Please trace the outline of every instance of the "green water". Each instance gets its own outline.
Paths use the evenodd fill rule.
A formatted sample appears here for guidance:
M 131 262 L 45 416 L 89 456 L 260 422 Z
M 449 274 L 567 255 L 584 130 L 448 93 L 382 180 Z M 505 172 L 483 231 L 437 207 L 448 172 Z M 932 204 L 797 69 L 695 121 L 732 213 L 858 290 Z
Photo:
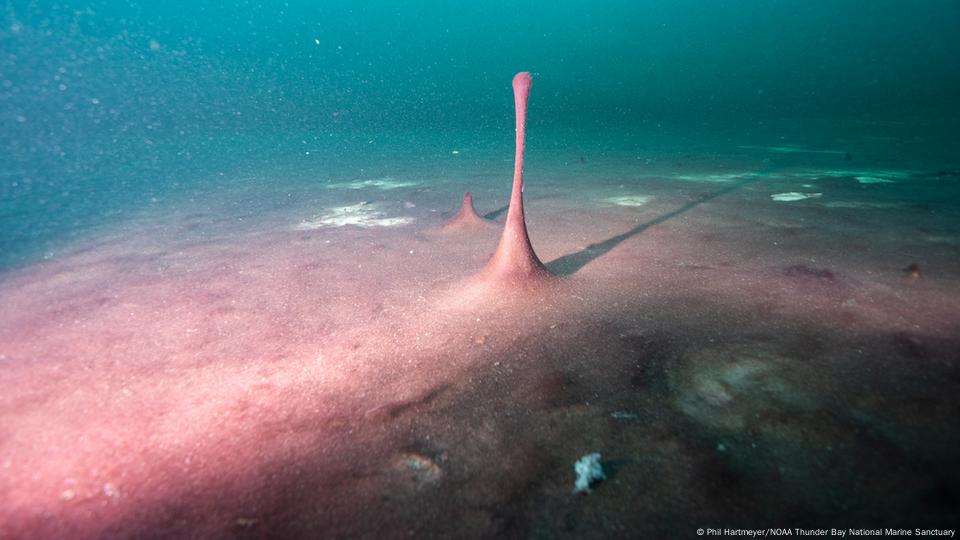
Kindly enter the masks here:
M 956 0 L 441 1 L 145 2 L 13 1 L 0 8 L 0 538 L 354 537 L 685 538 L 700 528 L 779 527 L 954 527 L 958 524 L 960 416 L 960 3 Z M 484 271 L 507 212 L 514 164 L 514 73 L 533 73 L 526 137 L 525 200 L 531 244 L 556 280 L 502 280 Z M 467 189 L 495 227 L 441 235 Z M 590 496 L 572 495 L 574 462 L 599 451 L 607 478 Z
M 403 139 L 410 163 L 460 146 L 479 146 L 509 153 L 513 110 L 509 82 L 515 71 L 528 70 L 536 76 L 529 123 L 532 138 L 540 135 L 541 147 L 633 152 L 637 148 L 685 145 L 690 152 L 721 154 L 740 145 L 775 147 L 829 137 L 836 129 L 851 137 L 899 138 L 922 155 L 927 147 L 955 148 L 960 88 L 960 6 L 956 1 L 743 1 L 733 2 L 445 2 L 239 2 L 234 5 L 203 2 L 6 2 L 0 19 L 0 267 L 19 266 L 51 254 L 73 236 L 166 196 L 186 193 L 190 186 L 269 170 L 312 150 L 311 168 L 318 177 L 359 177 L 376 161 L 375 141 Z M 846 148 L 820 148 L 842 154 Z

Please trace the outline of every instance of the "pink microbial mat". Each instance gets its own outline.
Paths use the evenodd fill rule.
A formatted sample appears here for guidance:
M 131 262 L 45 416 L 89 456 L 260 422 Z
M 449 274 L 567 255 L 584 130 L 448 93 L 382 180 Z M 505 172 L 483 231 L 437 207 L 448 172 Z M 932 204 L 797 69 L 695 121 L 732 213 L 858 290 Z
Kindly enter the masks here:
M 596 146 L 548 146 L 551 135 L 527 126 L 526 168 L 519 158 L 510 192 L 510 153 L 440 172 L 408 165 L 382 175 L 287 183 L 263 169 L 251 179 L 159 203 L 62 245 L 53 256 L 0 273 L 0 538 L 206 538 L 675 537 L 678 528 L 730 523 L 786 524 L 815 518 L 841 527 L 911 521 L 932 526 L 957 517 L 960 401 L 960 268 L 956 173 L 909 161 L 872 166 L 869 148 L 855 150 L 864 162 L 848 164 L 832 153 L 781 153 L 757 147 L 596 151 Z M 574 495 L 574 462 L 598 451 L 606 479 Z M 449 227 L 465 191 L 471 191 L 479 227 Z

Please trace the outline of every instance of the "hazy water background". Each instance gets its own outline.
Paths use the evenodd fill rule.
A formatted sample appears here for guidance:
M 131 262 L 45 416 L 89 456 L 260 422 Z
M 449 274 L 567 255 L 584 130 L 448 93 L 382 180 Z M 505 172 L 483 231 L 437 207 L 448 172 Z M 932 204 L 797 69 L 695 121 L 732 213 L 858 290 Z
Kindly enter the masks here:
M 563 145 L 591 144 L 614 149 L 671 139 L 707 152 L 716 141 L 750 144 L 775 141 L 786 131 L 794 141 L 835 129 L 848 135 L 888 133 L 920 152 L 926 146 L 956 145 L 960 86 L 960 3 L 952 0 L 809 1 L 557 1 L 511 2 L 497 0 L 467 3 L 439 1 L 395 2 L 6 2 L 0 22 L 0 269 L 14 268 L 54 253 L 53 248 L 93 225 L 116 222 L 135 209 L 164 203 L 211 183 L 290 169 L 318 178 L 352 178 L 447 156 L 450 148 L 469 143 L 487 157 L 511 152 L 513 111 L 510 77 L 518 70 L 535 72 L 530 132 Z

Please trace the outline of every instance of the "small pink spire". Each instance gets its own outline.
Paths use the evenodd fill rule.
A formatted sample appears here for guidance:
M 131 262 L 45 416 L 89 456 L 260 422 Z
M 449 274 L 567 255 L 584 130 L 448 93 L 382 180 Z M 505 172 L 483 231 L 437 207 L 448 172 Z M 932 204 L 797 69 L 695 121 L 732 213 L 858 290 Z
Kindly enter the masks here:
M 461 230 L 478 229 L 488 228 L 493 226 L 493 222 L 485 219 L 478 215 L 473 204 L 472 194 L 469 192 L 464 192 L 462 205 L 457 215 L 442 227 L 442 232 L 452 232 Z

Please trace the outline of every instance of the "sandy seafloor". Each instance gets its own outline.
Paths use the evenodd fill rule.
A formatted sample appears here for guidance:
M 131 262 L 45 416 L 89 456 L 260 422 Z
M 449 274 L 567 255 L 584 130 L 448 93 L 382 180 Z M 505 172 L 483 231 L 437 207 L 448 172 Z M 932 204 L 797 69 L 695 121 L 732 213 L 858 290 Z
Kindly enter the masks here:
M 439 227 L 457 211 L 463 190 L 473 191 L 479 212 L 502 221 L 509 192 L 513 150 L 509 133 L 492 145 L 474 144 L 470 134 L 372 137 L 351 155 L 325 155 L 304 138 L 268 160 L 219 169 L 127 206 L 121 218 L 103 220 L 0 275 L 0 538 L 170 538 L 689 537 L 706 527 L 957 527 L 960 486 L 960 146 L 915 126 L 877 123 L 809 130 L 708 133 L 694 129 L 624 133 L 528 132 L 526 203 L 531 240 L 542 260 L 563 279 L 547 291 L 516 297 L 509 291 L 469 292 L 463 284 L 491 255 L 500 230 L 440 234 Z M 598 451 L 608 478 L 587 495 L 573 495 L 575 460 Z

